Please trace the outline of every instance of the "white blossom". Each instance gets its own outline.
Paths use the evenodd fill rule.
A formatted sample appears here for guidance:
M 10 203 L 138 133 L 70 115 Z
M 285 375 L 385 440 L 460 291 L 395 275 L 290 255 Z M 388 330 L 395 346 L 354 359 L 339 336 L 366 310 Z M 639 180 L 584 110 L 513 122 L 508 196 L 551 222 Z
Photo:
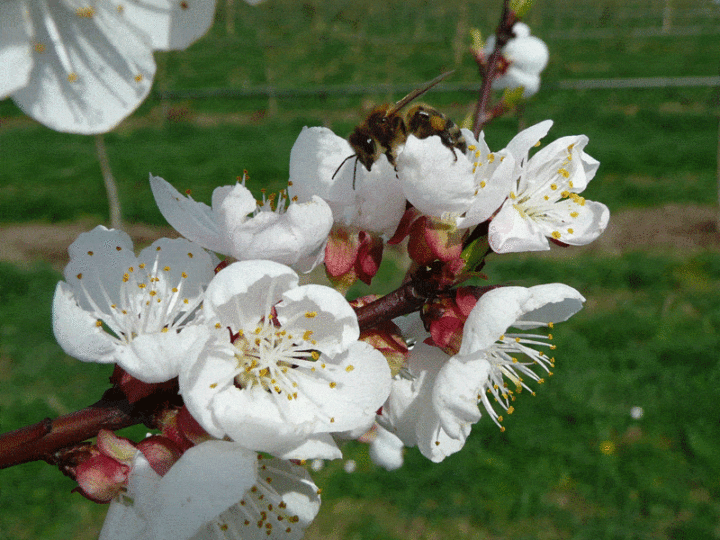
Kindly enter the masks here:
M 0 99 L 10 96 L 25 113 L 54 130 L 86 134 L 107 132 L 135 110 L 149 92 L 156 69 L 152 51 L 184 48 L 205 33 L 212 22 L 215 8 L 215 0 L 190 0 L 186 2 L 173 2 L 169 0 L 110 0 L 103 2 L 92 0 L 4 0 L 0 5 Z
M 383 155 L 374 163 L 369 171 L 353 157 L 354 151 L 346 140 L 336 135 L 330 129 L 318 127 L 304 127 L 290 153 L 290 181 L 289 194 L 302 202 L 310 200 L 317 195 L 327 202 L 332 210 L 334 221 L 342 225 L 388 236 L 393 235 L 405 211 L 406 201 L 393 167 Z
M 549 53 L 547 46 L 541 39 L 530 35 L 530 28 L 524 23 L 518 22 L 513 25 L 512 31 L 515 37 L 511 38 L 501 50 L 502 65 L 500 75 L 493 80 L 492 87 L 496 89 L 507 89 L 523 88 L 523 97 L 527 98 L 537 93 L 539 89 L 541 80 L 540 75 L 548 63 Z M 484 51 L 486 58 L 491 55 L 495 47 L 496 39 L 493 34 L 487 41 Z
M 320 501 L 318 489 L 302 467 L 278 459 L 264 459 L 234 442 L 212 440 L 203 443 L 186 451 L 164 476 L 157 475 L 141 452 L 136 453 L 128 484 L 127 491 L 111 502 L 99 540 L 213 540 L 220 538 L 235 540 L 283 539 L 299 540 L 319 509 Z
M 194 340 L 194 334 L 186 325 L 193 317 L 202 300 L 203 291 L 214 275 L 214 261 L 201 247 L 183 239 L 160 239 L 135 256 L 132 241 L 126 233 L 98 226 L 93 231 L 81 234 L 69 248 L 70 261 L 64 271 L 65 282 L 58 283 L 53 303 L 53 329 L 59 344 L 70 355 L 86 362 L 116 363 L 136 378 L 146 382 L 162 382 L 178 375 L 178 355 Z
M 331 435 L 368 429 L 372 424 L 377 410 L 387 398 L 390 388 L 390 370 L 383 355 L 366 343 L 358 341 L 359 329 L 355 312 L 341 294 L 330 288 L 317 285 L 298 286 L 298 277 L 291 269 L 270 261 L 241 261 L 220 271 L 207 289 L 203 310 L 206 346 L 186 362 L 179 378 L 180 390 L 189 411 L 208 433 L 219 438 L 228 437 L 253 450 L 267 452 L 286 459 L 338 458 L 342 455 Z
M 583 151 L 589 139 L 585 135 L 564 137 L 553 142 L 529 158 L 528 153 L 550 129 L 553 121 L 547 120 L 531 127 L 518 134 L 508 145 L 507 149 L 514 157 L 515 170 L 512 175 L 513 181 L 508 198 L 490 224 L 489 235 L 490 246 L 497 253 L 546 250 L 550 249 L 548 237 L 568 245 L 584 245 L 596 239 L 606 228 L 609 218 L 609 210 L 604 204 L 586 200 L 580 194 L 594 176 L 600 163 Z
M 538 328 L 552 328 L 554 323 L 566 320 L 581 308 L 584 298 L 572 288 L 562 284 L 549 284 L 529 288 L 517 287 L 503 287 L 489 291 L 480 298 L 465 322 L 459 353 L 451 357 L 437 348 L 421 343 L 412 348 L 404 371 L 394 378 L 390 397 L 384 407 L 380 420 L 408 446 L 417 446 L 423 455 L 437 463 L 462 448 L 474 424 L 481 418 L 480 401 L 490 417 L 499 425 L 503 418 L 494 409 L 495 405 L 511 414 L 515 395 L 524 388 L 531 392 L 526 379 L 542 383 L 543 378 L 535 373 L 534 365 L 547 372 L 554 364 L 554 359 L 538 348 L 555 349 L 550 343 L 553 335 L 527 331 Z
M 240 260 L 265 259 L 293 266 L 302 271 L 308 271 L 323 261 L 325 244 L 333 222 L 331 209 L 320 197 L 314 197 L 304 203 L 291 202 L 286 209 L 286 192 L 281 192 L 278 200 L 273 198 L 256 201 L 249 190 L 242 183 L 215 188 L 212 198 L 212 207 L 181 194 L 164 179 L 150 175 L 150 183 L 158 207 L 165 218 L 182 235 L 208 249 Z
M 513 156 L 506 151 L 491 152 L 484 139 L 483 133 L 477 141 L 470 130 L 462 129 L 468 145 L 467 153 L 463 153 L 456 149 L 452 150 L 445 146 L 437 136 L 420 139 L 410 136 L 397 161 L 398 176 L 407 200 L 422 213 L 454 223 L 461 228 L 471 227 L 488 219 L 501 205 L 510 191 L 514 163 Z

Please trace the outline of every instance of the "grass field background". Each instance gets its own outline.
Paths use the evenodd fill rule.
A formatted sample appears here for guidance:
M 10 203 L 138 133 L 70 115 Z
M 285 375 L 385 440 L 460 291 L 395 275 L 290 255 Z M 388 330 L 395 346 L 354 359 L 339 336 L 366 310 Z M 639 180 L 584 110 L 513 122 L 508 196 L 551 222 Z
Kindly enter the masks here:
M 618 227 L 607 242 L 577 250 L 493 258 L 485 267 L 491 282 L 530 285 L 561 280 L 587 296 L 586 309 L 553 332 L 558 346 L 556 374 L 532 396 L 521 395 L 503 434 L 485 417 L 476 425 L 464 450 L 435 466 L 411 449 L 402 470 L 390 474 L 371 465 L 363 445 L 348 445 L 345 456 L 358 462 L 358 471 L 349 475 L 337 461 L 313 476 L 324 491 L 323 507 L 307 538 L 349 540 L 466 539 L 720 539 L 720 243 L 714 219 L 717 196 L 718 88 L 698 87 L 572 91 L 557 89 L 560 80 L 629 77 L 717 77 L 720 64 L 720 7 L 708 1 L 673 1 L 672 26 L 662 35 L 664 1 L 538 2 L 528 21 L 550 47 L 551 57 L 540 93 L 526 106 L 523 122 L 528 125 L 551 117 L 556 122 L 547 139 L 584 132 L 591 139 L 586 151 L 601 162 L 600 171 L 584 195 L 607 204 Z M 149 171 L 183 189 L 192 188 L 195 199 L 209 202 L 213 187 L 230 183 L 247 168 L 253 191 L 285 187 L 291 146 L 303 125 L 325 125 L 345 136 L 373 105 L 402 97 L 403 92 L 309 93 L 308 89 L 391 84 L 399 87 L 419 84 L 450 68 L 456 70 L 449 83 L 477 83 L 476 65 L 466 51 L 470 26 L 490 34 L 499 13 L 499 2 L 371 2 L 269 0 L 255 7 L 237 1 L 232 18 L 223 2 L 211 32 L 185 52 L 156 54 L 159 68 L 152 97 L 105 139 L 128 224 L 165 225 L 147 185 Z M 42 256 L 8 257 L 0 263 L 0 426 L 3 432 L 91 404 L 106 386 L 109 367 L 81 363 L 63 354 L 51 336 L 50 303 L 63 261 L 47 253 Z M 55 133 L 29 120 L 8 99 L 0 103 L 0 224 L 5 252 L 17 230 L 59 231 L 107 222 L 108 212 L 92 138 Z M 47 464 L 35 463 L 0 471 L 0 539 L 89 539 L 97 537 L 105 509 L 69 492 L 75 485 Z M 473 92 L 432 93 L 425 99 L 460 123 L 473 108 Z M 496 120 L 486 131 L 492 149 L 501 149 L 518 129 L 517 117 Z M 375 290 L 387 290 L 399 277 L 389 260 Z M 631 407 L 643 407 L 642 419 L 631 418 Z M 140 438 L 144 431 L 135 427 L 126 434 Z

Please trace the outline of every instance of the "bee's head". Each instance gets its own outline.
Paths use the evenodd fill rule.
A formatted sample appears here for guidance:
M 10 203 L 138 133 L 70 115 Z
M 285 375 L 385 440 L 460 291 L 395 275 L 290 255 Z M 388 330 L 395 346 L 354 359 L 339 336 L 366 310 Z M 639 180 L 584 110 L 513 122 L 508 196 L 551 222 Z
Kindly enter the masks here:
M 378 159 L 381 152 L 376 142 L 369 129 L 363 126 L 359 126 L 349 137 L 348 142 L 355 151 L 357 158 L 365 167 L 369 172 L 374 162 Z

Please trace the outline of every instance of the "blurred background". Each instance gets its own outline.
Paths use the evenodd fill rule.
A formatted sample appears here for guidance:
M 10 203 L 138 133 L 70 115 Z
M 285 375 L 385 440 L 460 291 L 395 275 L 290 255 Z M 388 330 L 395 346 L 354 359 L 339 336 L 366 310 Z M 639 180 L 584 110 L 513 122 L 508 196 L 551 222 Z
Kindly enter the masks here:
M 586 248 L 493 257 L 484 268 L 491 283 L 535 284 L 562 281 L 580 290 L 588 299 L 585 310 L 554 330 L 557 363 L 554 375 L 532 395 L 520 395 L 503 433 L 485 416 L 475 427 L 463 451 L 436 465 L 409 449 L 403 469 L 390 474 L 371 465 L 364 445 L 352 443 L 344 449 L 356 472 L 346 473 L 347 463 L 332 462 L 313 475 L 323 492 L 323 508 L 305 538 L 351 540 L 464 539 L 720 539 L 720 237 L 718 233 L 718 131 L 720 88 L 720 5 L 706 0 L 539 0 L 525 21 L 551 49 L 540 92 L 526 104 L 524 111 L 493 122 L 485 131 L 491 150 L 502 149 L 519 128 L 551 117 L 556 123 L 545 142 L 567 135 L 586 134 L 591 141 L 585 150 L 602 163 L 598 174 L 583 195 L 611 207 L 611 226 L 602 238 Z M 286 187 L 290 149 L 303 126 L 325 125 L 344 137 L 377 104 L 395 100 L 447 69 L 456 73 L 423 98 L 461 124 L 473 109 L 480 83 L 469 49 L 471 27 L 489 37 L 499 18 L 501 1 L 345 0 L 267 0 L 254 8 L 239 0 L 219 0 L 216 22 L 209 34 L 185 51 L 155 55 L 159 68 L 152 93 L 139 110 L 104 138 L 119 189 L 125 222 L 138 247 L 171 233 L 155 205 L 147 182 L 150 171 L 208 204 L 214 187 L 232 183 L 248 169 L 252 191 Z M 0 102 L 0 430 L 4 432 L 92 404 L 107 386 L 110 367 L 84 364 L 64 355 L 53 339 L 50 319 L 52 294 L 66 260 L 66 248 L 78 234 L 108 220 L 107 203 L 93 137 L 56 133 L 33 122 L 7 100 Z M 0 539 L 96 539 L 106 509 L 69 492 L 75 484 L 44 463 L 32 463 L 0 471 Z M 390 291 L 402 277 L 394 257 L 388 257 L 372 291 Z M 138 440 L 145 429 L 135 428 L 120 433 Z

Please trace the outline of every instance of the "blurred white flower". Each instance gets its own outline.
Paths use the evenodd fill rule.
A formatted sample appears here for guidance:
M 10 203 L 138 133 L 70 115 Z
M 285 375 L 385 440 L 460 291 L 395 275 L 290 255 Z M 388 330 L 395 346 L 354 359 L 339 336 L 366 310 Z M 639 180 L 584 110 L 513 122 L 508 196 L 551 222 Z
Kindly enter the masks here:
M 65 282 L 58 282 L 53 303 L 53 328 L 57 340 L 66 353 L 82 361 L 118 364 L 134 377 L 149 383 L 166 381 L 178 375 L 178 357 L 194 339 L 193 331 L 186 326 L 201 303 L 203 291 L 214 275 L 214 260 L 201 247 L 183 239 L 160 239 L 135 256 L 132 241 L 126 233 L 99 226 L 90 232 L 82 233 L 69 248 L 70 261 L 64 270 Z
M 357 468 L 357 465 L 355 461 L 351 459 L 348 460 L 347 459 L 343 465 L 343 468 L 345 472 L 350 474 L 355 472 Z
M 207 441 L 186 451 L 164 476 L 157 475 L 141 452 L 135 455 L 126 493 L 111 502 L 99 540 L 214 540 L 221 537 L 230 540 L 248 540 L 270 538 L 286 538 L 290 540 L 299 540 L 319 509 L 320 503 L 319 490 L 302 467 L 276 459 L 264 459 L 235 443 L 224 441 Z
M 483 133 L 477 141 L 470 130 L 461 130 L 469 147 L 465 154 L 456 149 L 452 151 L 444 145 L 437 135 L 420 140 L 411 135 L 397 160 L 397 172 L 404 193 L 410 203 L 425 215 L 441 218 L 454 223 L 461 228 L 471 227 L 488 219 L 501 205 L 510 191 L 514 161 L 512 156 L 505 150 L 493 153 L 485 142 Z
M 190 0 L 178 2 L 169 0 L 110 0 L 103 2 L 95 0 L 3 0 L 0 4 L 0 99 L 10 96 L 25 113 L 54 130 L 85 134 L 107 132 L 136 109 L 149 92 L 156 69 L 152 50 L 183 49 L 206 32 L 213 20 L 216 0 Z
M 182 235 L 208 249 L 240 260 L 265 259 L 293 266 L 301 271 L 308 271 L 323 261 L 325 245 L 333 223 L 331 210 L 321 198 L 313 197 L 307 202 L 300 204 L 292 201 L 286 209 L 286 196 L 284 192 L 280 193 L 279 199 L 268 199 L 258 202 L 243 184 L 219 187 L 214 190 L 212 198 L 212 207 L 181 194 L 164 179 L 150 175 L 150 183 L 158 207 L 165 218 Z
M 637 420 L 641 419 L 644 415 L 644 409 L 639 406 L 635 406 L 630 409 L 630 414 L 633 419 Z
M 547 46 L 541 39 L 530 35 L 530 29 L 525 23 L 517 22 L 512 29 L 515 37 L 509 40 L 501 51 L 501 63 L 498 76 L 493 81 L 492 88 L 497 89 L 507 89 L 523 88 L 523 97 L 527 98 L 538 92 L 540 85 L 540 75 L 548 63 L 549 53 Z M 485 58 L 491 55 L 495 47 L 496 38 L 494 35 L 488 38 L 484 51 Z
M 510 414 L 515 396 L 522 388 L 531 391 L 522 377 L 544 382 L 532 369 L 536 365 L 547 372 L 555 361 L 537 348 L 555 349 L 549 342 L 553 335 L 526 331 L 537 328 L 552 328 L 554 323 L 564 321 L 581 309 L 584 298 L 571 287 L 557 283 L 528 288 L 518 287 L 503 287 L 489 291 L 480 298 L 465 322 L 462 341 L 458 354 L 450 357 L 440 349 L 420 343 L 411 350 L 405 372 L 395 377 L 390 397 L 384 406 L 381 421 L 408 446 L 417 446 L 423 455 L 437 463 L 462 448 L 473 424 L 482 417 L 477 403 L 482 403 L 489 416 L 499 425 L 503 418 L 494 409 L 491 399 Z M 508 332 L 513 327 L 518 332 Z
M 370 172 L 353 157 L 354 151 L 346 140 L 336 135 L 330 129 L 319 127 L 304 127 L 294 145 L 290 154 L 289 194 L 301 202 L 312 200 L 313 196 L 319 196 L 329 204 L 335 222 L 364 231 L 377 233 L 389 237 L 393 235 L 405 211 L 406 201 L 393 167 L 383 155 L 375 162 Z
M 390 390 L 390 371 L 384 356 L 368 344 L 358 340 L 359 328 L 355 312 L 341 294 L 330 288 L 317 285 L 298 286 L 298 276 L 288 267 L 269 261 L 243 261 L 232 264 L 218 273 L 207 289 L 203 307 L 205 348 L 192 354 L 179 374 L 180 391 L 191 414 L 211 435 L 219 438 L 228 437 L 253 450 L 267 452 L 285 459 L 339 458 L 341 454 L 331 434 L 368 429 L 373 423 L 377 409 L 385 402 Z
M 391 432 L 379 425 L 375 425 L 374 436 L 370 442 L 369 454 L 373 463 L 389 471 L 395 470 L 401 467 L 404 461 L 404 445 L 401 439 Z
M 548 133 L 553 121 L 546 120 L 523 131 L 510 141 L 506 149 L 513 155 L 515 168 L 512 174 L 513 182 L 508 198 L 490 223 L 489 244 L 496 253 L 546 250 L 550 249 L 548 238 L 566 245 L 585 245 L 596 239 L 606 228 L 609 218 L 609 210 L 604 204 L 587 200 L 579 195 L 594 176 L 600 163 L 583 151 L 589 139 L 584 135 L 563 137 L 556 140 L 529 158 L 528 153 Z

